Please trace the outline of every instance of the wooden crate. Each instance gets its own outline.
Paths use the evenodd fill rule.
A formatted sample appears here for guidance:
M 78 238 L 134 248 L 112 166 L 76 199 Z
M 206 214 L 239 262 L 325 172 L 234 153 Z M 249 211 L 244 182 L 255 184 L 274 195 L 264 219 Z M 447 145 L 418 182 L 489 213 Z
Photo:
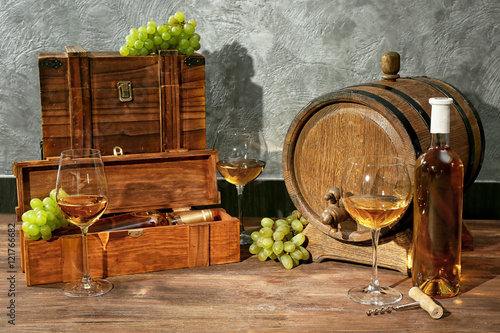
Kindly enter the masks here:
M 101 150 L 103 155 L 111 155 L 115 146 L 121 147 L 125 153 L 150 153 L 182 148 L 197 150 L 206 148 L 205 80 L 205 57 L 198 54 L 190 56 L 178 55 L 176 51 L 161 51 L 160 55 L 124 57 L 117 52 L 87 52 L 80 46 L 66 48 L 66 53 L 39 53 L 39 69 L 41 101 L 43 148 L 44 158 L 58 156 L 62 150 L 70 148 L 95 148 Z
M 90 273 L 94 277 L 139 273 L 187 267 L 196 267 L 240 261 L 239 227 L 240 222 L 221 209 L 217 209 L 220 220 L 186 225 L 161 226 L 143 229 L 139 236 L 126 230 L 92 233 L 88 234 Z M 220 203 L 220 194 L 217 188 L 216 170 L 217 150 L 186 150 L 183 151 L 103 157 L 109 190 L 109 204 L 106 214 L 119 213 L 149 209 L 164 209 L 181 210 L 196 206 L 214 205 Z M 62 236 L 49 241 L 34 241 L 25 237 L 22 232 L 21 242 L 22 264 L 28 285 L 62 282 L 78 279 L 81 275 L 81 237 L 77 235 Z M 50 158 L 45 160 L 14 163 L 14 174 L 17 178 L 18 202 L 16 209 L 17 220 L 20 221 L 23 213 L 29 209 L 30 198 L 47 196 L 56 183 L 58 158 Z

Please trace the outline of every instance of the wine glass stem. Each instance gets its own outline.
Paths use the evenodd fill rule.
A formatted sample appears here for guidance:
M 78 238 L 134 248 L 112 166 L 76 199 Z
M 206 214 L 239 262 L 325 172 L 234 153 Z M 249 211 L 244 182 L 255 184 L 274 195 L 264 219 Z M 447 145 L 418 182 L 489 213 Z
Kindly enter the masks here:
M 242 205 L 242 201 L 243 195 L 244 185 L 236 185 L 238 200 L 238 216 L 240 223 L 240 233 L 244 233 L 245 231 L 243 225 L 243 220 Z
M 85 285 L 89 283 L 91 281 L 89 271 L 88 256 L 87 235 L 88 231 L 88 227 L 79 227 L 81 228 L 82 236 L 82 248 L 83 262 L 82 260 L 83 266 L 83 272 L 82 283 Z
M 378 278 L 378 270 L 377 266 L 378 256 L 378 247 L 380 232 L 380 228 L 373 228 L 372 230 L 371 228 L 372 244 L 372 272 L 371 281 L 369 287 L 368 286 L 369 291 L 378 291 L 380 290 L 380 286 Z

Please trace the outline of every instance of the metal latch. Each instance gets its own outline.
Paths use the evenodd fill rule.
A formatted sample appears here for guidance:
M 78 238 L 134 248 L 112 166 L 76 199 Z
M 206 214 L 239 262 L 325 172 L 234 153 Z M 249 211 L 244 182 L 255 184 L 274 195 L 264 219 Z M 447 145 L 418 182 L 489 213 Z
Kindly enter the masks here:
M 118 93 L 119 100 L 122 102 L 127 102 L 132 101 L 133 97 L 132 93 L 132 89 L 131 82 L 129 81 L 122 81 L 117 83 Z
M 123 154 L 123 149 L 121 147 L 117 146 L 116 145 L 113 149 L 113 155 L 116 156 L 122 156 Z

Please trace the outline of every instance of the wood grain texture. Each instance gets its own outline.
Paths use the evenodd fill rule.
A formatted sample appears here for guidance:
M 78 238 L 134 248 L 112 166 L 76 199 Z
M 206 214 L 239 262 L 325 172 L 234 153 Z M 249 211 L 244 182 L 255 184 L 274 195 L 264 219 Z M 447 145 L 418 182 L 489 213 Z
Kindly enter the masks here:
M 364 242 L 341 241 L 334 237 L 332 233 L 328 234 L 321 231 L 314 224 L 310 224 L 305 228 L 304 233 L 307 237 L 308 241 L 307 247 L 311 255 L 312 260 L 320 262 L 327 259 L 332 259 L 364 264 L 371 265 L 373 261 L 373 253 L 371 239 Z M 378 255 L 378 266 L 396 270 L 411 277 L 411 260 L 413 237 L 413 229 L 409 226 L 397 232 L 391 232 L 382 237 L 379 242 Z M 474 247 L 474 241 L 473 236 L 465 222 L 463 222 L 462 237 L 462 253 L 466 251 L 473 251 Z
M 205 78 L 205 71 L 198 68 L 200 66 L 188 66 L 186 63 L 187 58 L 184 57 L 180 63 L 180 89 L 179 93 L 180 99 L 180 111 L 179 116 L 181 137 L 180 138 L 180 147 L 188 147 L 191 149 L 204 149 L 206 146 L 206 117 Z M 194 55 L 190 58 L 205 62 L 204 57 L 200 55 Z
M 27 287 L 19 266 L 19 238 L 15 241 L 16 258 L 15 273 L 9 273 L 4 269 L 0 271 L 0 289 L 7 291 L 10 285 L 9 276 L 15 275 L 16 326 L 7 325 L 7 317 L 0 325 L 12 332 L 45 331 L 160 332 L 168 331 L 201 332 L 227 331 L 276 332 L 290 331 L 313 332 L 496 332 L 500 326 L 498 311 L 500 307 L 500 221 L 467 221 L 477 241 L 476 251 L 464 253 L 462 259 L 462 287 L 459 295 L 451 299 L 438 300 L 445 312 L 440 320 L 432 319 L 424 309 L 414 309 L 367 317 L 365 311 L 370 307 L 357 304 L 347 299 L 346 292 L 352 286 L 369 283 L 370 267 L 331 260 L 320 263 L 303 264 L 291 270 L 285 270 L 279 263 L 272 261 L 261 262 L 242 247 L 242 260 L 237 263 L 109 277 L 115 288 L 109 293 L 101 297 L 88 299 L 77 299 L 64 296 L 60 289 L 62 284 L 58 283 L 41 286 Z M 414 301 L 407 295 L 412 281 L 398 272 L 380 268 L 379 277 L 382 284 L 391 285 L 403 293 L 402 305 Z M 8 225 L 15 222 L 15 215 L 0 215 L 0 233 L 5 235 Z M 0 256 L 0 265 L 7 268 L 7 256 Z M 0 248 L 7 248 L 7 237 L 1 237 Z
M 210 264 L 223 264 L 238 261 L 240 260 L 240 235 L 239 237 L 240 224 L 238 220 L 236 220 L 239 223 L 236 223 L 234 218 L 222 211 L 221 217 L 224 222 L 214 223 L 209 223 L 210 233 L 210 249 L 209 253 L 210 257 Z
M 223 219 L 216 221 L 183 225 L 161 226 L 142 229 L 141 236 L 133 236 L 126 230 L 92 233 L 88 233 L 88 253 L 90 274 L 94 277 L 103 277 L 150 272 L 189 267 L 199 267 L 240 261 L 239 230 L 239 221 L 229 215 L 223 210 L 219 210 L 218 216 Z M 81 235 L 76 234 L 54 237 L 50 242 L 40 242 L 31 240 L 25 237 L 23 232 L 19 231 L 22 245 L 22 269 L 25 274 L 26 282 L 28 286 L 59 282 L 67 282 L 81 278 L 82 256 Z
M 81 47 L 68 47 L 68 53 L 40 53 L 39 58 L 40 65 L 47 60 L 60 60 L 62 65 L 57 69 L 39 65 L 42 114 L 42 129 L 45 157 L 58 156 L 62 150 L 74 147 L 91 147 L 101 150 L 103 155 L 111 155 L 115 146 L 120 146 L 125 153 L 151 153 L 181 148 L 192 149 L 205 149 L 206 145 L 204 56 L 200 55 L 186 56 L 178 56 L 176 52 L 163 52 L 161 56 L 123 57 L 117 52 L 87 52 Z M 118 82 L 131 82 L 132 101 L 120 101 L 117 86 Z M 189 66 L 184 63 L 189 58 L 202 60 L 195 66 Z
M 166 226 L 145 229 L 140 237 L 135 238 L 128 235 L 128 231 L 106 232 L 88 235 L 88 251 L 90 270 L 90 274 L 95 277 L 111 276 L 186 267 L 189 267 L 190 254 L 189 249 L 189 226 Z M 27 285 L 34 285 L 58 282 L 66 282 L 78 279 L 81 275 L 82 259 L 81 235 L 70 235 L 57 238 L 44 244 L 27 239 L 23 236 L 21 240 L 24 244 L 24 266 Z M 208 248 L 208 244 L 200 248 L 205 252 Z M 48 253 L 51 253 L 49 261 L 44 260 Z
M 90 76 L 89 72 L 90 68 L 89 60 L 86 56 L 86 52 L 80 47 L 72 47 L 68 55 L 68 93 L 69 105 L 70 123 L 69 134 L 71 138 L 71 147 L 63 147 L 62 150 L 72 148 L 92 148 L 92 133 L 91 103 Z
M 162 68 L 160 76 L 161 82 L 161 106 L 163 149 L 176 148 L 180 146 L 180 137 L 181 133 L 180 124 L 180 104 L 179 71 L 178 64 L 175 58 L 171 56 L 166 56 L 161 58 L 161 64 Z

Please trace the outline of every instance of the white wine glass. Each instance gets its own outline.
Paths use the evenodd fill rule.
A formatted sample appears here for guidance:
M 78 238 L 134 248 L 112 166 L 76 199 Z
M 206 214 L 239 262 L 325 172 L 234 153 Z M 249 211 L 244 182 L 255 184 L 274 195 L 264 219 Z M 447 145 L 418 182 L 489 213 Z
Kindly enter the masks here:
M 244 186 L 257 178 L 262 172 L 265 166 L 267 158 L 267 146 L 263 135 L 261 131 L 253 131 L 240 128 L 229 128 L 218 131 L 215 146 L 218 151 L 218 156 L 217 169 L 223 178 L 230 183 L 236 185 L 238 200 L 238 215 L 240 222 L 240 244 L 249 245 L 253 242 L 249 234 L 245 232 L 243 225 L 242 202 Z
M 87 246 L 87 234 L 89 226 L 101 217 L 108 204 L 108 190 L 103 161 L 99 150 L 93 149 L 72 149 L 61 152 L 56 185 L 56 200 L 63 214 L 70 223 L 80 227 L 82 235 L 83 274 L 82 279 L 68 283 L 63 286 L 63 293 L 68 296 L 77 297 L 87 297 L 103 295 L 112 289 L 112 285 L 109 281 L 102 279 L 92 279 L 89 274 L 89 268 Z
M 408 207 L 412 197 L 412 188 L 410 175 L 403 159 L 391 156 L 363 155 L 363 156 L 348 158 L 346 172 L 342 184 L 342 202 L 346 210 L 355 221 L 371 230 L 372 242 L 372 273 L 370 285 L 355 287 L 348 291 L 348 297 L 357 303 L 372 305 L 386 305 L 393 304 L 401 300 L 402 296 L 400 292 L 388 287 L 381 287 L 378 279 L 377 260 L 379 238 L 381 228 L 396 224 Z

